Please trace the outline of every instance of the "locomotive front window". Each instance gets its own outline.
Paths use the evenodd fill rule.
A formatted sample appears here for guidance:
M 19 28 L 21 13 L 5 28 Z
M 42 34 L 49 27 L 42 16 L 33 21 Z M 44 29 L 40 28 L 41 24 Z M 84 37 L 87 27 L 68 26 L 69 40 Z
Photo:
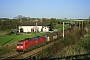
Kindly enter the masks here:
M 18 45 L 19 46 L 23 46 L 23 42 L 18 42 L 17 46 Z
M 23 44 L 18 44 L 18 46 L 23 46 Z

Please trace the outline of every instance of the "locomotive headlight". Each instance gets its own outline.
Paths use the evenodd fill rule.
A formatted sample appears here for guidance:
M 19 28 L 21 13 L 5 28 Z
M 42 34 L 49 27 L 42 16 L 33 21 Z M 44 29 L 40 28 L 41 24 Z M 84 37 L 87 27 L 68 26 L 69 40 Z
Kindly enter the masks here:
M 23 46 L 20 46 L 20 48 L 23 48 Z
M 17 48 L 23 48 L 23 46 L 17 46 Z
M 16 47 L 19 48 L 19 46 Z

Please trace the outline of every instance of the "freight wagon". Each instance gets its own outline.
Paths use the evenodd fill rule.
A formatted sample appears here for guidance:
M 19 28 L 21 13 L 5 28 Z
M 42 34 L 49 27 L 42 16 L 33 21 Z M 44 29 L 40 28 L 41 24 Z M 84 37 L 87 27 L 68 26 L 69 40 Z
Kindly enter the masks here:
M 38 36 L 33 38 L 27 38 L 23 40 L 18 41 L 16 50 L 19 51 L 24 51 L 24 52 L 29 50 L 33 48 L 37 48 L 37 47 L 42 45 L 53 41 L 60 38 L 62 35 L 63 37 L 63 35 L 62 31 L 57 31 L 59 32 L 55 32 L 47 34 L 42 36 Z M 66 29 L 64 33 L 65 34 L 66 34 L 70 33 L 73 29 L 74 28 L 76 27 L 72 27 L 67 29 Z

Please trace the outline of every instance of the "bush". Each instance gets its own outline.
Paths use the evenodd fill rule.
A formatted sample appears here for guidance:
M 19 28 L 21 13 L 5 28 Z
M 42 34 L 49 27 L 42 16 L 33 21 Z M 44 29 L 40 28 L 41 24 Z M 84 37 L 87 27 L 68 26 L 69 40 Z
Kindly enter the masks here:
M 54 44 L 54 45 L 44 50 L 38 55 L 39 59 L 42 58 L 47 58 L 52 56 L 56 56 L 54 55 L 58 54 L 58 51 L 60 53 L 64 47 L 65 48 L 67 46 L 74 44 L 78 41 L 76 40 L 79 40 L 85 33 L 84 29 L 78 30 L 78 28 L 76 28 L 71 31 L 70 32 L 70 33 L 65 35 L 64 39 L 64 41 L 62 37 L 55 43 Z M 89 48 L 89 46 L 85 46 L 83 47 Z M 90 44 L 86 44 L 89 45 L 90 45 Z

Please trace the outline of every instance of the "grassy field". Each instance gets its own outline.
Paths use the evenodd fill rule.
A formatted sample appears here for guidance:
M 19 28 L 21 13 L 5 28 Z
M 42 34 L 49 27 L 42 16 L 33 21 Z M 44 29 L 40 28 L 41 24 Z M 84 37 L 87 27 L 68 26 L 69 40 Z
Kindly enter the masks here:
M 2 36 L 10 32 L 11 31 L 7 30 L 1 31 L 0 29 L 0 36 Z
M 23 39 L 28 38 L 35 37 L 36 34 L 35 33 L 32 33 L 28 34 L 17 35 L 5 36 L 0 36 L 0 46 L 5 44 L 9 44 L 13 42 L 16 42 Z M 38 33 L 39 36 L 47 33 Z
M 56 28 L 60 31 L 63 29 L 63 25 L 61 24 L 62 25 L 58 25 L 54 28 Z M 67 25 L 64 25 L 64 29 L 65 29 L 69 28 L 69 24 L 65 24 Z
M 10 31 L 0 31 L 0 46 L 7 44 L 8 44 L 19 41 L 20 40 L 27 38 L 30 38 L 35 37 L 36 33 L 31 33 L 25 34 L 15 35 L 15 34 L 10 36 L 6 35 L 4 35 Z M 55 27 L 59 30 L 62 30 L 62 25 L 59 25 Z M 39 36 L 40 34 L 40 36 L 47 33 L 44 32 L 42 33 L 38 33 Z M 67 29 L 69 26 L 70 25 L 65 25 L 65 29 Z M 3 34 L 2 35 L 2 33 L 3 33 Z

